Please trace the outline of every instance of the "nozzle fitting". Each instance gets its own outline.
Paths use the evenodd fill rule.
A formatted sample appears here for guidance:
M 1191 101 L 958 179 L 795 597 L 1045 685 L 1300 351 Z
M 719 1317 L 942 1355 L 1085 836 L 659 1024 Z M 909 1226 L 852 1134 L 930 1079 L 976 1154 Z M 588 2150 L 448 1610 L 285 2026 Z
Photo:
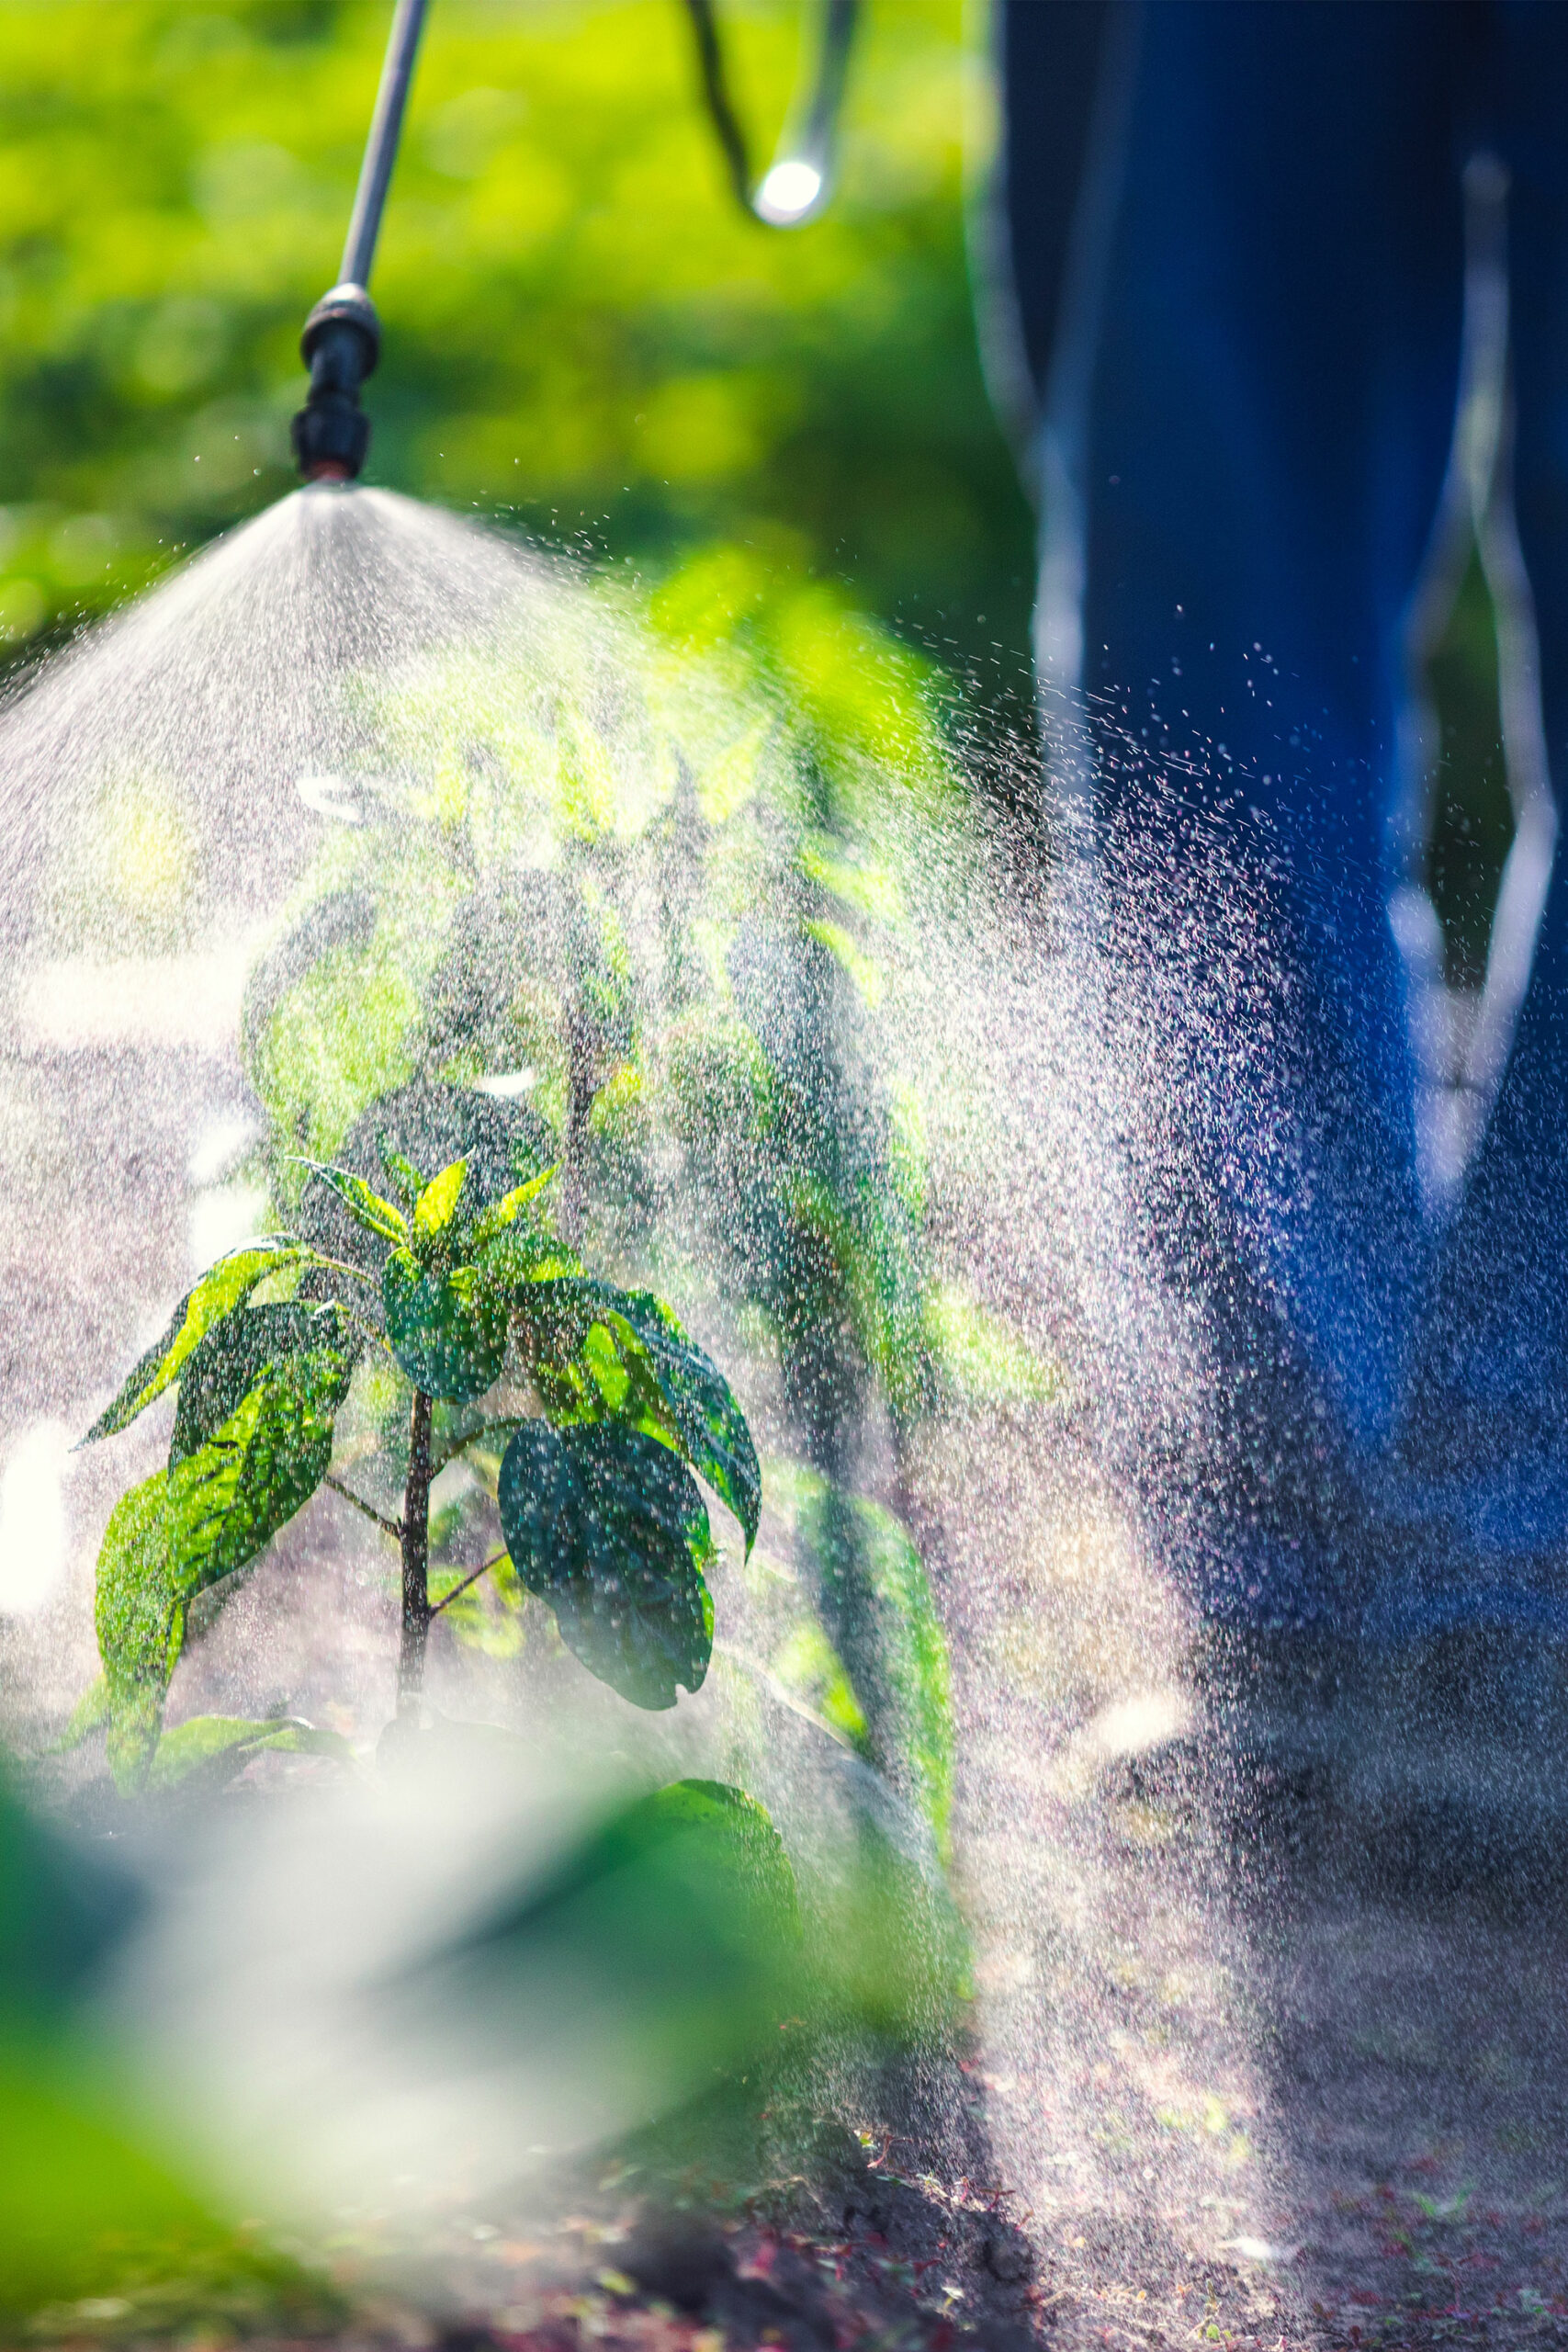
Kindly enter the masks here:
M 300 350 L 311 375 L 307 404 L 291 420 L 291 440 L 299 471 L 306 481 L 345 481 L 356 478 L 363 467 L 370 440 L 370 423 L 358 405 L 359 386 L 376 368 L 379 354 L 379 320 L 367 291 L 357 284 L 344 283 L 332 288 L 311 310 L 302 332 Z

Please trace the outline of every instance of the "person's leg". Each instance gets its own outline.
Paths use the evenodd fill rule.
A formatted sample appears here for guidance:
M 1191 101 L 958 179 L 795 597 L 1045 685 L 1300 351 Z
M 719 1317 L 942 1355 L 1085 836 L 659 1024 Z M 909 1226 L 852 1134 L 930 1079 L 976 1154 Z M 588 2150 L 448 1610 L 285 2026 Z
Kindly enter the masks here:
M 1010 283 L 991 291 L 1014 302 L 1020 354 L 1039 396 L 1051 368 L 1061 322 L 1073 224 L 1089 160 L 1108 27 L 1117 0 L 1062 0 L 1049 6 L 1015 0 L 998 12 L 998 63 L 1004 117 L 998 190 L 1002 217 L 999 255 Z
M 1568 905 L 1560 841 L 1510 1061 L 1463 1203 L 1444 1241 L 1404 1447 L 1410 1508 L 1447 1540 L 1431 1542 L 1432 1571 L 1406 1610 L 1433 1619 L 1484 1613 L 1568 1625 L 1568 1586 L 1562 1568 L 1568 1538 Z M 1515 504 L 1539 641 L 1545 764 L 1559 808 L 1568 783 L 1568 13 L 1549 0 L 1497 7 L 1497 85 L 1492 141 L 1508 172 L 1510 318 L 1516 406 Z
M 1388 922 L 1396 709 L 1405 670 L 1404 616 L 1436 512 L 1452 432 L 1461 303 L 1461 164 L 1451 125 L 1476 12 L 1462 6 L 1156 0 L 1140 9 L 1127 109 L 1100 108 L 1121 178 L 1091 302 L 1064 264 L 1060 301 L 1094 327 L 1095 349 L 1077 417 L 1054 387 L 1082 509 L 1081 674 L 1050 671 L 1072 632 L 1045 629 L 1045 685 L 1077 686 L 1099 717 L 1098 814 L 1130 868 L 1201 860 L 1206 825 L 1188 822 L 1168 780 L 1220 818 L 1231 847 L 1269 873 L 1279 986 L 1239 998 L 1213 1035 L 1205 1148 L 1213 1196 L 1201 1207 L 1212 1299 L 1235 1352 L 1269 1364 L 1301 1419 L 1274 1450 L 1348 1458 L 1371 1482 L 1399 1408 L 1427 1245 L 1416 1185 L 1402 976 Z M 1243 1464 L 1245 1541 L 1233 1555 L 1242 1591 L 1266 1614 L 1314 1580 L 1300 1526 L 1270 1525 L 1271 1481 Z M 1060 194 L 1032 217 L 1019 200 L 1030 181 L 1015 159 L 1010 175 L 1016 276 L 1026 284 L 1032 240 L 1063 236 Z M 1321 1577 L 1343 1575 L 1338 1530 L 1317 1526 Z M 1015 86 L 1006 111 L 1015 153 L 1033 113 Z M 1043 76 L 1049 9 L 1022 5 Z M 1041 377 L 1048 433 L 1059 337 Z M 1093 254 L 1097 239 L 1079 207 L 1079 252 Z

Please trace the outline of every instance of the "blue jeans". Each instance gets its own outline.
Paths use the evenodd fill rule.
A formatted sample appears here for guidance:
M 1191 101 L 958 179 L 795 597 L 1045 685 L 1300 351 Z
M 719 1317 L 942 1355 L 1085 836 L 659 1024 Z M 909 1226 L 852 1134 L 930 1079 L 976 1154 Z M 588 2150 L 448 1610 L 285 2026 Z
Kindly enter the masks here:
M 1216 1046 L 1198 1193 L 1156 1204 L 1173 1273 L 1201 1284 L 1227 1368 L 1225 1461 L 1169 1520 L 1209 1607 L 1267 1622 L 1319 1621 L 1387 1638 L 1477 1620 L 1568 1630 L 1568 897 L 1553 854 L 1556 798 L 1568 784 L 1568 11 L 1549 0 L 1010 0 L 999 21 L 1005 130 L 998 208 L 1001 296 L 989 343 L 1004 399 L 1021 421 L 1043 506 L 1040 656 L 1045 701 L 1079 711 L 1096 745 L 1088 820 L 1105 880 L 1168 860 L 1179 893 L 1220 837 L 1267 902 L 1269 984 L 1240 994 Z M 1424 760 L 1411 710 L 1412 665 L 1444 565 L 1486 500 L 1499 580 L 1514 566 L 1517 851 L 1508 876 L 1468 1061 L 1441 1067 L 1432 1027 L 1449 1017 L 1422 881 Z M 1455 438 L 1462 368 L 1474 362 L 1507 397 L 1485 485 Z M 1507 379 L 1485 299 L 1506 286 Z

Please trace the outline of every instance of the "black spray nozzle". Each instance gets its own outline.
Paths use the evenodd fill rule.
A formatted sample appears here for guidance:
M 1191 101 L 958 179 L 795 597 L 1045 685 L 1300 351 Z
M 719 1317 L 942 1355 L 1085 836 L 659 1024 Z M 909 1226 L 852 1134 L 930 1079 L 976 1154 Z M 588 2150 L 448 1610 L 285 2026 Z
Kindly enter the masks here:
M 292 418 L 291 440 L 300 472 L 308 481 L 345 481 L 358 477 L 367 453 L 371 425 L 358 406 L 359 388 L 378 365 L 380 325 L 367 288 L 398 145 L 427 0 L 395 0 L 391 28 L 337 284 L 315 305 L 305 323 L 300 349 L 311 374 L 306 406 Z
M 362 470 L 369 445 L 370 423 L 358 405 L 359 387 L 375 369 L 379 355 L 380 327 L 375 307 L 362 286 L 348 281 L 333 288 L 311 310 L 302 332 L 300 350 L 311 374 L 307 404 L 292 418 L 291 439 L 299 471 L 307 481 L 349 481 Z

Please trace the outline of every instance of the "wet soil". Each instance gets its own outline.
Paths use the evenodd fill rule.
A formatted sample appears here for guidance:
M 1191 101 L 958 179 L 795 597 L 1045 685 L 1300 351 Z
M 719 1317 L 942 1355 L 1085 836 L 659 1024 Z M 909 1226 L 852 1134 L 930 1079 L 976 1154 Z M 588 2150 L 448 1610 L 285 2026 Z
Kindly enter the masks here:
M 588 2352 L 591 2345 L 687 2352 L 771 2343 L 795 2347 L 1126 2346 L 1343 2347 L 1529 2346 L 1568 2343 L 1568 1945 L 1545 1810 L 1561 1778 L 1551 1749 L 1496 1733 L 1453 1750 L 1360 1692 L 1325 1727 L 1286 1691 L 1243 1711 L 1192 1677 L 1187 1730 L 1086 1767 L 1084 1730 L 1044 1710 L 1021 1738 L 1016 1687 L 990 1726 L 973 1722 L 970 1771 L 987 1773 L 987 1835 L 958 1849 L 976 1945 L 978 2041 L 962 2066 L 973 2125 L 966 2139 L 839 2138 L 802 2179 L 739 2202 L 716 2190 L 650 2201 L 630 2178 L 589 2186 L 551 2222 L 509 2232 L 504 2216 L 460 2218 L 441 2249 L 442 2308 L 367 2304 L 354 2340 Z M 1049 1836 L 1010 1836 L 1008 1805 L 1050 1826 Z
M 1526 1724 L 1495 1704 L 1451 1737 L 1427 1657 L 1388 1663 L 1379 1688 L 1343 1682 L 1326 1715 L 1306 1683 L 1274 1680 L 1262 1704 L 1237 1705 L 1235 1688 L 1190 1686 L 1190 1727 L 1074 1785 L 1057 1771 L 1058 1839 L 1008 1904 L 992 1903 L 992 2047 L 1010 2052 L 1018 2073 L 993 2083 L 999 2159 L 1032 2146 L 1021 2095 L 1045 2127 L 1043 2160 L 1011 2174 L 1040 2255 L 1033 2302 L 1043 2336 L 1060 2346 L 1200 2344 L 1327 2347 L 1544 2345 L 1568 2341 L 1568 1920 L 1562 1905 L 1564 1776 L 1550 1708 Z

